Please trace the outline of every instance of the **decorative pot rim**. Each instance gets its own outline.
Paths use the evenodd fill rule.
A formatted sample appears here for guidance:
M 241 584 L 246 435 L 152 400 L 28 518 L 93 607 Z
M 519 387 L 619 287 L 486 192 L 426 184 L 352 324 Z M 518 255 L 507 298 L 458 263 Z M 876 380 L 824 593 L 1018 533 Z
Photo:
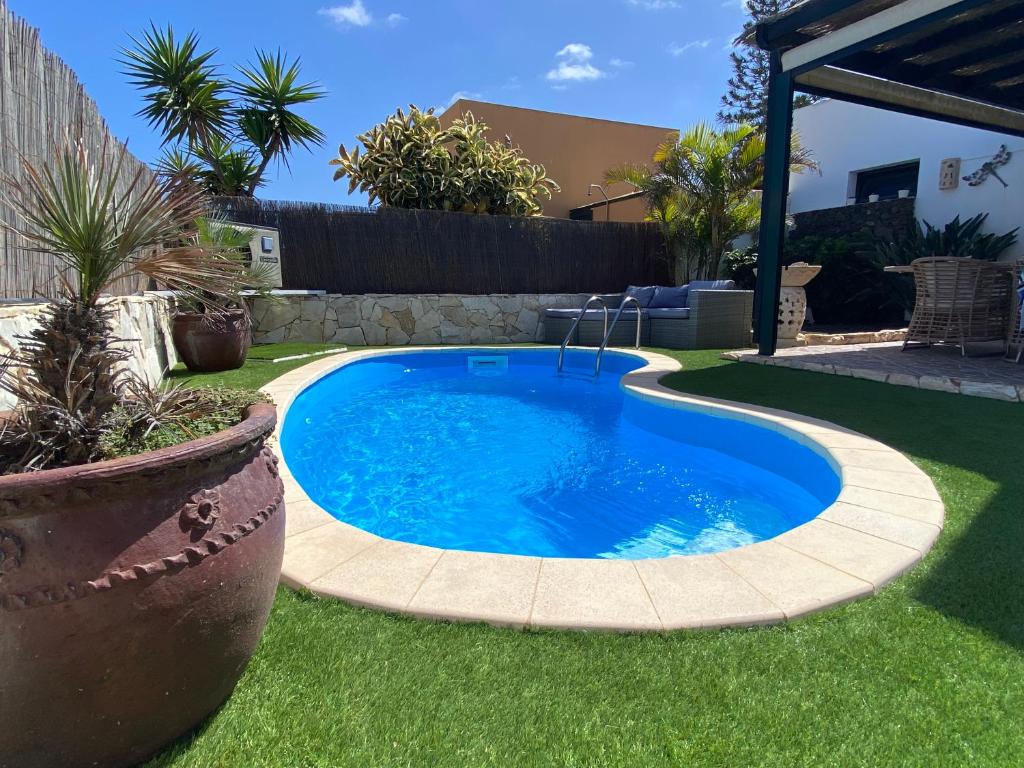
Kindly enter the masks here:
M 86 464 L 10 475 L 0 476 L 0 502 L 29 498 L 40 494 L 59 495 L 94 485 L 125 482 L 140 474 L 149 474 L 182 468 L 194 463 L 215 458 L 233 452 L 244 453 L 247 449 L 254 448 L 273 432 L 277 421 L 276 407 L 269 403 L 256 403 L 247 408 L 238 424 L 211 435 L 153 451 Z M 0 503 L 0 519 L 13 519 L 22 515 L 16 509 L 11 509 Z M 34 514 L 27 509 L 24 514 Z
M 228 319 L 249 319 L 249 313 L 243 309 L 235 308 L 225 310 L 215 313 L 176 311 L 172 312 L 172 320 L 183 319 L 181 320 L 203 321 L 217 318 Z

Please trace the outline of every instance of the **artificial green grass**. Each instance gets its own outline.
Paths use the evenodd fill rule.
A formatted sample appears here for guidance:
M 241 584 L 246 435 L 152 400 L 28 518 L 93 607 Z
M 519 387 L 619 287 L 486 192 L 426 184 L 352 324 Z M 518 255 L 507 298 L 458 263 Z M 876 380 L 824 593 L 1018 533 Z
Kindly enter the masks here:
M 935 766 L 1024 765 L 1024 476 L 1024 411 L 1020 405 L 910 389 L 843 377 L 723 362 L 712 352 L 671 352 L 686 368 L 663 381 L 675 389 L 794 410 L 865 432 L 908 454 L 932 476 L 947 506 L 947 526 L 925 561 L 877 595 L 774 628 L 635 636 L 501 630 L 477 625 L 450 625 L 395 617 L 281 589 L 261 646 L 230 701 L 192 737 L 182 740 L 149 764 L 156 767 L 269 766 L 314 768 L 342 766 Z M 223 381 L 257 387 L 273 370 L 255 361 Z
M 273 360 L 279 358 L 318 353 L 334 349 L 342 349 L 342 345 L 332 344 L 300 343 L 287 343 L 255 345 L 250 349 L 246 363 L 241 369 L 216 373 L 192 373 L 179 363 L 168 375 L 167 380 L 176 385 L 237 388 L 242 389 L 257 389 L 277 377 L 293 369 L 311 363 L 317 358 L 308 358 L 275 363 Z

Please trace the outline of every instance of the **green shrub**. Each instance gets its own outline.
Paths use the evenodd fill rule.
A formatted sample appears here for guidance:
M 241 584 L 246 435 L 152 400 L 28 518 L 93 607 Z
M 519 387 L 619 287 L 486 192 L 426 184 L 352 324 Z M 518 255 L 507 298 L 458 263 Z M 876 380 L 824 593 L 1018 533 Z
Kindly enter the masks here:
M 100 442 L 102 457 L 106 459 L 132 455 L 167 447 L 214 434 L 239 423 L 246 408 L 259 402 L 270 402 L 263 392 L 247 390 L 178 387 L 159 391 L 137 386 L 109 415 L 103 425 L 103 435 Z
M 950 256 L 994 261 L 1017 241 L 1018 227 L 1002 235 L 980 232 L 989 214 L 979 214 L 962 223 L 958 215 L 940 230 L 926 221 L 922 222 L 905 236 L 894 241 L 882 240 L 876 243 L 876 250 L 883 263 L 890 265 L 905 265 L 918 258 Z
M 745 249 L 734 250 L 727 253 L 723 261 L 723 273 L 725 278 L 733 280 L 739 290 L 753 290 L 756 286 L 756 271 L 758 254 L 755 246 L 750 246 Z
M 849 325 L 898 326 L 903 324 L 907 301 L 913 304 L 913 287 L 905 277 L 885 273 L 882 265 L 868 245 L 858 238 L 837 237 L 833 238 L 810 236 L 786 242 L 785 263 L 789 264 L 800 261 L 822 266 L 822 271 L 806 287 L 808 302 L 816 324 L 833 325 Z
M 333 179 L 349 178 L 349 193 L 359 190 L 368 194 L 370 203 L 378 201 L 385 206 L 415 209 L 434 209 L 519 216 L 540 215 L 543 200 L 550 199 L 553 191 L 560 191 L 557 183 L 547 177 L 544 167 L 530 162 L 521 151 L 505 142 L 491 142 L 487 138 L 488 127 L 468 113 L 447 128 L 443 128 L 433 109 L 423 111 L 412 105 L 407 113 L 400 109 L 386 120 L 358 138 L 363 148 L 356 147 L 350 154 L 343 144 L 331 164 L 338 166 Z

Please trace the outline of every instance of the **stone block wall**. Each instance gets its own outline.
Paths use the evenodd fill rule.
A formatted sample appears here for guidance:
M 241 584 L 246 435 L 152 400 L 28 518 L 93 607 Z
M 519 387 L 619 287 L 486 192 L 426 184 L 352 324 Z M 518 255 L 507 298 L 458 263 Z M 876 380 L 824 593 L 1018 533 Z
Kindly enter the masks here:
M 254 339 L 257 343 L 290 341 L 313 342 L 332 342 L 356 345 L 421 345 L 479 343 L 485 344 L 535 342 L 543 339 L 543 313 L 546 308 L 578 308 L 589 296 L 585 294 L 519 294 L 485 295 L 429 294 L 405 295 L 352 295 L 326 294 L 256 298 L 253 303 Z
M 809 236 L 824 237 L 847 237 L 866 235 L 872 238 L 894 239 L 904 236 L 917 225 L 915 215 L 915 200 L 911 198 L 900 199 L 844 206 L 796 213 L 793 217 L 795 226 L 789 237 L 796 239 Z
M 178 362 L 172 341 L 170 320 L 173 303 L 169 298 L 152 295 L 111 298 L 107 300 L 115 305 L 114 334 L 131 353 L 126 366 L 149 383 L 154 385 L 160 381 L 167 370 Z M 0 305 L 0 357 L 18 348 L 20 338 L 36 327 L 38 315 L 46 304 L 39 302 L 20 302 Z M 0 392 L 0 410 L 10 408 L 15 401 L 4 392 Z

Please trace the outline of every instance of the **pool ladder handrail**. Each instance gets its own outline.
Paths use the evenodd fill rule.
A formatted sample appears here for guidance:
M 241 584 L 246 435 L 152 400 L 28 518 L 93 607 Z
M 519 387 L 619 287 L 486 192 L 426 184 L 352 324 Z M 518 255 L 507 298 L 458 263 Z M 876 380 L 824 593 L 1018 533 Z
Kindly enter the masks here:
M 642 306 L 636 297 L 629 295 L 622 300 L 613 319 L 610 327 L 606 327 L 604 337 L 598 351 L 595 363 L 595 376 L 599 375 L 602 357 L 604 351 L 608 344 L 615 327 L 627 303 L 632 302 L 636 304 L 637 316 L 637 323 L 635 343 L 634 349 L 639 349 L 641 338 Z
M 604 320 L 603 330 L 606 334 L 608 330 L 608 307 L 605 299 L 597 295 L 591 295 L 582 306 L 577 316 L 572 324 L 561 345 L 558 358 L 556 372 L 560 373 L 562 370 L 565 350 L 570 340 L 573 336 L 590 305 L 596 301 L 601 304 L 604 314 L 603 322 Z

